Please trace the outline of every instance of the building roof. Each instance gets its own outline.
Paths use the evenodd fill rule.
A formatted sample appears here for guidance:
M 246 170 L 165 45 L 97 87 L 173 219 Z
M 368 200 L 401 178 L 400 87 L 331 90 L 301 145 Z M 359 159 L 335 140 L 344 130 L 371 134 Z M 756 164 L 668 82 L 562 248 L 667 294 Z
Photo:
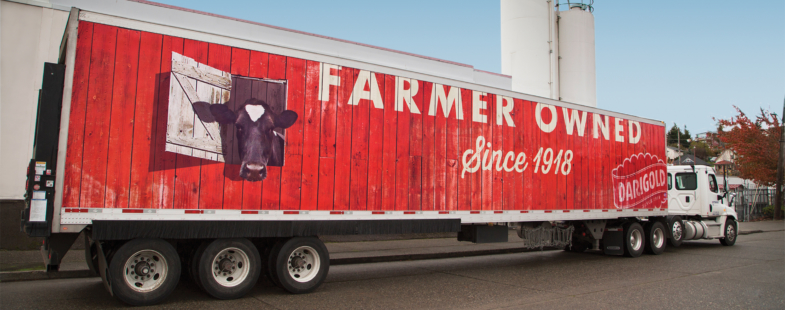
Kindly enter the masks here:
M 729 165 L 734 163 L 735 154 L 730 150 L 725 150 L 718 156 L 715 162 L 715 165 Z
M 702 165 L 711 166 L 710 164 L 703 160 L 699 158 L 695 157 L 695 155 L 691 154 L 684 154 L 679 158 L 677 157 L 674 161 L 673 165 Z
M 370 64 L 405 70 L 508 90 L 511 90 L 511 76 L 475 69 L 472 65 L 366 44 L 312 33 L 180 7 L 144 0 L 39 0 L 29 4 L 45 6 L 48 1 L 49 6 L 56 9 L 67 10 L 73 7 L 88 11 L 156 24 L 192 30 L 210 34 L 273 45 L 290 49 L 320 54 Z

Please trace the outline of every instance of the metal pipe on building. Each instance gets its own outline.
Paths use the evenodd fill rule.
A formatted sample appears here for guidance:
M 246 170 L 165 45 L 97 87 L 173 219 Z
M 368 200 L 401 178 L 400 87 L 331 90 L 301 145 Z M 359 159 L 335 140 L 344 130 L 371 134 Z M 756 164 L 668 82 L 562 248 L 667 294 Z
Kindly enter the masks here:
M 572 3 L 560 4 L 550 0 L 501 0 L 501 30 L 502 74 L 512 75 L 512 90 L 533 95 L 596 107 L 596 83 L 594 21 L 591 3 Z M 559 11 L 561 6 L 566 6 L 569 10 Z
M 585 5 L 572 5 L 569 10 L 559 12 L 558 28 L 559 32 L 559 62 L 560 100 L 596 107 L 596 79 L 594 18 Z

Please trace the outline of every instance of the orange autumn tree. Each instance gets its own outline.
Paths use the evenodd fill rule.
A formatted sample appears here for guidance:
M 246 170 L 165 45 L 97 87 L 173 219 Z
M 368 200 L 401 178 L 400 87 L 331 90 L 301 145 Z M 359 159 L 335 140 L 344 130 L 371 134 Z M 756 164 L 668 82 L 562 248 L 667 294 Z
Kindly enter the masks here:
M 729 119 L 722 119 L 718 120 L 720 128 L 732 128 L 728 130 L 718 132 L 719 138 L 729 148 L 737 154 L 735 165 L 742 178 L 755 180 L 759 185 L 774 186 L 777 180 L 777 165 L 779 153 L 779 142 L 781 135 L 781 124 L 776 116 L 767 110 L 761 108 L 759 116 L 752 120 L 736 106 L 733 106 L 739 114 Z M 775 219 L 780 217 L 779 210 L 775 210 Z

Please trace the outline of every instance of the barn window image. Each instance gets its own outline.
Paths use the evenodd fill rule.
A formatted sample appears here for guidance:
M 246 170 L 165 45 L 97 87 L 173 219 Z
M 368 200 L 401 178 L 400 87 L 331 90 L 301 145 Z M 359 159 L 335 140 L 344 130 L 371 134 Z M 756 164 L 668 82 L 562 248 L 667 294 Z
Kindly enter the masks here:
M 287 80 L 261 79 L 235 75 L 208 66 L 183 55 L 173 52 L 172 59 L 166 139 L 166 151 L 240 166 L 239 177 L 249 181 L 260 181 L 266 179 L 268 166 L 283 166 L 285 149 L 285 129 L 293 125 L 298 117 L 297 113 L 286 109 Z

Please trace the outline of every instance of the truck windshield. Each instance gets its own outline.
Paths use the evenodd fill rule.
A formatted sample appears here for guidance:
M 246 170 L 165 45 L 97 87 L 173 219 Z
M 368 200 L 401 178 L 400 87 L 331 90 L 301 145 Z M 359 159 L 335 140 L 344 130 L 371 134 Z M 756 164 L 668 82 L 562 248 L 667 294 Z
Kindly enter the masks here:
M 697 175 L 694 173 L 677 173 L 675 176 L 675 182 L 677 190 L 693 190 L 697 189 Z

